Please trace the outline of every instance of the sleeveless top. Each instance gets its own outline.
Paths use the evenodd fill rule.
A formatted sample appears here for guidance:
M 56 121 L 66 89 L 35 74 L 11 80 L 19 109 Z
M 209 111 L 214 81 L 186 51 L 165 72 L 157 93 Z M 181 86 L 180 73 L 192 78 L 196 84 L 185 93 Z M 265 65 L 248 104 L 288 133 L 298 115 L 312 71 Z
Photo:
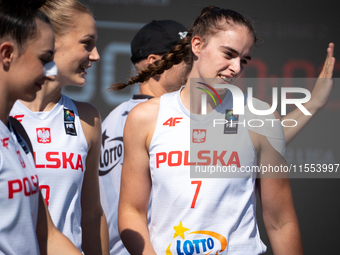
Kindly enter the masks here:
M 149 148 L 152 189 L 151 222 L 149 226 L 151 242 L 157 254 L 176 254 L 180 255 L 193 254 L 231 254 L 235 255 L 254 254 L 260 254 L 266 251 L 266 247 L 260 239 L 256 218 L 256 189 L 255 184 L 256 174 L 250 173 L 243 174 L 237 177 L 223 178 L 192 178 L 192 174 L 198 171 L 204 172 L 211 165 L 223 167 L 230 167 L 238 171 L 245 166 L 253 166 L 257 164 L 257 155 L 249 135 L 247 127 L 239 124 L 236 131 L 231 127 L 226 132 L 225 125 L 210 126 L 214 119 L 225 119 L 231 115 L 232 103 L 231 93 L 229 91 L 219 106 L 202 121 L 198 115 L 191 114 L 182 104 L 179 91 L 172 93 L 166 94 L 161 97 L 157 123 Z M 238 120 L 241 124 L 247 116 L 238 115 Z
M 131 99 L 117 106 L 105 119 L 102 124 L 102 146 L 99 170 L 99 179 L 101 203 L 107 220 L 109 232 L 110 255 L 129 255 L 129 253 L 126 249 L 120 238 L 118 227 L 118 207 L 120 191 L 121 175 L 124 154 L 123 137 L 123 133 L 125 124 L 128 114 L 134 106 L 140 103 L 148 100 L 148 98 L 140 98 L 144 95 L 138 95 L 140 99 Z
M 25 254 L 30 255 L 40 254 L 36 234 L 36 229 L 39 199 L 39 183 L 36 170 L 34 164 L 32 154 L 29 150 L 27 145 L 19 135 L 10 127 L 10 131 L 0 120 L 0 254 L 12 255 L 13 254 L 21 255 Z
M 17 100 L 11 112 L 12 116 L 20 120 L 31 140 L 35 156 L 35 165 L 38 172 L 40 187 L 43 196 L 47 205 L 53 222 L 60 232 L 67 236 L 76 247 L 81 251 L 82 236 L 81 221 L 81 193 L 84 175 L 86 168 L 86 159 L 88 151 L 88 146 L 85 135 L 82 128 L 78 112 L 76 106 L 72 100 L 63 94 L 60 100 L 50 112 L 33 112 Z

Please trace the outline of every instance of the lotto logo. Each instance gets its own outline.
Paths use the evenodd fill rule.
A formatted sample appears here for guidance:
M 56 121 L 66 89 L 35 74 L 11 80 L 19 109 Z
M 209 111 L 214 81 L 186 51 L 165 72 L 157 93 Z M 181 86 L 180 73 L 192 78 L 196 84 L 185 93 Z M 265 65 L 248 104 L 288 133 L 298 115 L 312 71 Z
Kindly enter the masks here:
M 38 128 L 36 129 L 37 139 L 38 143 L 51 143 L 51 135 L 50 128 Z
M 193 129 L 193 133 L 192 138 L 193 143 L 204 143 L 206 140 L 206 129 Z
M 167 126 L 171 127 L 177 125 L 175 124 L 180 123 L 180 120 L 184 118 L 182 117 L 172 117 L 170 118 L 162 124 L 164 125 L 162 126 Z
M 227 239 L 222 235 L 218 233 L 212 231 L 206 230 L 192 230 L 183 226 L 182 222 L 177 226 L 172 227 L 175 231 L 173 239 L 166 249 L 166 254 L 188 255 L 197 254 L 223 254 L 227 246 Z

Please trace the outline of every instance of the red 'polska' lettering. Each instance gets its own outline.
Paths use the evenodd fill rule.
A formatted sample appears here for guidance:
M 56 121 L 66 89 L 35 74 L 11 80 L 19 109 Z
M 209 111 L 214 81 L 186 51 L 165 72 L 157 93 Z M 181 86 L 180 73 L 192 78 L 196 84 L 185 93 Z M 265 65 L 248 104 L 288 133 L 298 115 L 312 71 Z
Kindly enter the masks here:
M 36 152 L 34 152 L 35 158 L 35 164 L 36 168 L 53 168 L 57 169 L 60 168 L 65 169 L 69 168 L 75 170 L 81 170 L 83 173 L 83 163 L 81 155 L 75 155 L 74 153 L 58 152 L 47 152 L 45 155 L 45 159 L 48 163 L 52 163 L 50 164 L 41 164 L 41 162 L 37 162 L 37 156 Z
M 161 164 L 166 164 L 171 167 L 183 165 L 210 165 L 212 161 L 213 165 L 229 166 L 234 165 L 240 168 L 240 162 L 238 154 L 236 151 L 232 151 L 230 155 L 227 154 L 227 151 L 218 151 L 202 150 L 197 152 L 197 156 L 198 162 L 189 162 L 189 151 L 171 151 L 167 153 L 163 152 L 156 153 L 156 168 L 159 168 Z M 228 159 L 227 163 L 225 163 L 225 159 Z
M 25 196 L 29 196 L 36 193 L 38 189 L 38 183 L 39 183 L 37 175 L 35 175 L 30 177 L 24 177 L 22 180 L 20 179 L 9 180 L 8 183 L 8 197 L 9 199 L 13 199 L 14 198 L 14 194 L 17 193 L 23 192 Z
M 67 168 L 67 163 L 69 163 L 71 169 L 75 169 L 72 161 L 74 154 L 75 153 L 70 153 L 69 157 L 67 157 L 67 154 L 63 152 L 62 154 L 63 168 Z
M 54 162 L 54 164 L 46 164 L 46 167 L 49 168 L 60 168 L 61 164 L 61 160 L 58 158 L 59 154 L 59 152 L 47 152 L 46 155 L 46 160 L 49 162 Z M 58 156 L 56 157 L 51 157 L 53 156 Z
M 165 163 L 167 158 L 167 154 L 164 152 L 160 152 L 162 153 L 156 153 L 156 168 L 159 168 L 159 164 L 161 163 Z

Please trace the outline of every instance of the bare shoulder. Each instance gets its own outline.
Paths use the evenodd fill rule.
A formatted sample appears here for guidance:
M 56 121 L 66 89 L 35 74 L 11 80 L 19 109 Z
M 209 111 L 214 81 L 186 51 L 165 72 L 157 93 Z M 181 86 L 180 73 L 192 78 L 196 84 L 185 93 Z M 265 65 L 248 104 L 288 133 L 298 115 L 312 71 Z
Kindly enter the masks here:
M 131 119 L 140 123 L 144 123 L 146 124 L 153 121 L 157 120 L 160 102 L 160 98 L 153 98 L 145 102 L 139 104 L 133 108 L 130 112 L 128 116 L 128 120 L 126 121 L 131 121 Z
M 76 101 L 73 100 L 77 108 L 79 116 L 83 131 L 85 135 L 89 148 L 91 148 L 93 144 L 97 144 L 100 139 L 101 133 L 101 116 L 97 108 L 92 105 L 92 104 L 84 102 L 80 102 Z
M 75 104 L 77 108 L 79 115 L 80 119 L 85 122 L 90 123 L 96 118 L 100 118 L 100 114 L 97 108 L 91 104 L 86 102 L 81 102 L 73 100 L 72 100 Z
M 262 150 L 267 148 L 271 148 L 270 143 L 268 143 L 268 137 L 271 138 L 278 140 L 283 140 L 284 142 L 284 134 L 283 129 L 280 123 L 280 116 L 278 112 L 276 111 L 275 110 L 268 120 L 267 118 L 261 122 L 264 123 L 261 127 L 249 128 L 248 126 L 248 131 L 254 147 L 257 153 L 258 153 Z M 257 117 L 251 117 L 254 119 L 263 119 L 263 117 L 262 116 L 258 117 L 257 115 L 253 115 Z
M 147 149 L 148 148 L 156 126 L 158 115 L 159 108 L 160 104 L 160 98 L 154 98 L 139 104 L 132 109 L 128 115 L 124 131 L 124 140 L 128 139 L 133 136 L 135 141 L 139 138 Z

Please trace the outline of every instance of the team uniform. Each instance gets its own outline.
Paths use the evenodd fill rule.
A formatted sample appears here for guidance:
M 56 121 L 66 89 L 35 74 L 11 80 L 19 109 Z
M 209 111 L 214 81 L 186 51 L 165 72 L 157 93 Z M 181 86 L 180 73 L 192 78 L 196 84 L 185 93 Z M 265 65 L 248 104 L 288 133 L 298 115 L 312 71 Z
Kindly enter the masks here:
M 12 255 L 13 254 L 25 254 L 29 255 L 40 254 L 36 234 L 36 229 L 39 199 L 39 184 L 36 170 L 35 169 L 32 155 L 22 137 L 15 132 L 10 124 L 10 130 L 0 121 L 0 214 L 0 254 Z
M 251 140 L 247 126 L 240 124 L 228 128 L 224 125 L 211 126 L 214 119 L 220 119 L 230 118 L 230 111 L 232 107 L 232 97 L 229 90 L 221 104 L 211 113 L 206 116 L 203 121 L 199 119 L 199 115 L 191 114 L 182 104 L 179 91 L 173 93 L 162 95 L 160 105 L 156 127 L 149 148 L 152 189 L 151 221 L 149 227 L 151 242 L 157 254 L 231 254 L 235 255 L 254 254 L 261 254 L 267 250 L 260 238 L 256 220 L 256 173 L 242 173 L 236 178 L 191 178 L 191 173 L 197 171 L 205 172 L 209 165 L 229 166 L 238 172 L 245 166 L 255 166 L 257 162 L 257 155 Z M 246 123 L 247 114 L 237 116 L 239 123 Z
M 63 94 L 61 98 L 51 111 L 47 112 L 33 112 L 17 100 L 10 114 L 20 120 L 31 140 L 35 156 L 35 164 L 38 173 L 40 188 L 50 213 L 53 222 L 58 229 L 81 251 L 82 236 L 81 221 L 81 193 L 83 180 L 86 169 L 86 159 L 88 151 L 88 146 L 86 138 L 82 128 L 77 109 L 73 101 Z
M 119 199 L 121 174 L 123 159 L 123 133 L 126 120 L 127 117 L 132 108 L 138 104 L 146 101 L 152 97 L 145 95 L 134 95 L 134 97 L 128 101 L 121 104 L 114 109 L 105 119 L 102 124 L 102 146 L 99 171 L 99 179 L 101 203 L 108 223 L 110 244 L 110 255 L 128 255 L 129 253 L 124 246 L 120 238 L 118 230 L 118 205 Z

